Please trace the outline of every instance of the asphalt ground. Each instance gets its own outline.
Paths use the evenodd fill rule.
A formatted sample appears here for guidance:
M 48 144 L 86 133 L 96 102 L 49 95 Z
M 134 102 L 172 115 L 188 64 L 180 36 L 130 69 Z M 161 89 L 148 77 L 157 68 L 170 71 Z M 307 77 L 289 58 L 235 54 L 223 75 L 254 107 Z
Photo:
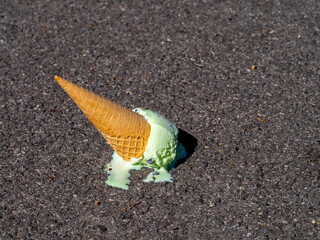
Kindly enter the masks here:
M 320 239 L 320 190 L 319 186 L 320 134 L 320 1 L 208 1 L 95 1 L 1 0 L 0 5 L 0 95 L 1 221 L 0 225 L 1 239 L 290 239 Z M 142 183 L 151 169 L 132 171 L 132 182 L 128 191 L 110 187 L 104 183 L 108 176 L 103 172 L 105 164 L 111 160 L 112 149 L 52 77 L 56 74 L 129 108 L 141 107 L 154 110 L 174 122 L 183 132 L 182 138 L 188 145 L 189 157 L 171 171 L 175 181 L 171 183 Z

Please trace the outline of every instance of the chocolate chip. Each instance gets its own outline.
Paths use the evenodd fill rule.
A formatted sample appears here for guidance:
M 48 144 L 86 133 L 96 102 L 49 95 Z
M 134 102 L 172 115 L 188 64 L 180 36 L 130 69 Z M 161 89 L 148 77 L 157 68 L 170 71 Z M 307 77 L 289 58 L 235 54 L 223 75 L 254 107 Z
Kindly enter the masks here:
M 147 160 L 148 165 L 149 164 L 151 164 L 155 161 L 152 159 L 153 158 Z

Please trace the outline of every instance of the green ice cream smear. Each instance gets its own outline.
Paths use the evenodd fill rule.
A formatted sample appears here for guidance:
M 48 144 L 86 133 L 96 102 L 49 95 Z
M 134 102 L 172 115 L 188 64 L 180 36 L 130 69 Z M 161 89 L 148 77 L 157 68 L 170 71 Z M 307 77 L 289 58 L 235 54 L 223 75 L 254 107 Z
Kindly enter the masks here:
M 111 186 L 125 189 L 129 188 L 128 184 L 130 183 L 129 176 L 130 178 L 130 170 L 134 169 L 139 170 L 143 167 L 153 168 L 153 170 L 143 182 L 148 182 L 152 181 L 157 182 L 174 181 L 171 175 L 167 170 L 172 167 L 174 162 L 186 156 L 185 148 L 177 141 L 178 132 L 178 128 L 172 123 L 170 121 L 159 114 L 150 110 L 146 110 L 141 108 L 135 108 L 133 111 L 143 116 L 150 125 L 151 127 L 151 131 L 145 151 L 142 157 L 138 159 L 132 158 L 130 162 L 123 160 L 115 151 L 111 162 L 107 164 L 105 170 L 109 175 L 106 183 Z

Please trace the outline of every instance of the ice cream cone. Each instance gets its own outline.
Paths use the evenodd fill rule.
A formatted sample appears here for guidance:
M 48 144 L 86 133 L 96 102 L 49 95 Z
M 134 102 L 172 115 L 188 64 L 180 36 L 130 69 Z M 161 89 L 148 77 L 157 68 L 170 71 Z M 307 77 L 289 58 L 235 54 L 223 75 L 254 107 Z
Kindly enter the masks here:
M 117 153 L 122 158 L 126 161 L 130 161 L 131 158 L 139 158 L 143 155 L 148 142 L 151 129 L 150 124 L 140 115 L 107 99 L 101 97 L 58 76 L 55 76 L 55 79 L 68 94 L 92 123 L 99 131 Z

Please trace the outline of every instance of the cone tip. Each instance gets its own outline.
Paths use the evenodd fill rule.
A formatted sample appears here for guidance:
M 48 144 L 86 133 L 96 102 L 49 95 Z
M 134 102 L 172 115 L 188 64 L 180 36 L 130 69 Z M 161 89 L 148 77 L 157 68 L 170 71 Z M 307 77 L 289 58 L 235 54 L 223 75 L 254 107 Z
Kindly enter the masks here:
M 62 78 L 56 75 L 55 74 L 54 78 L 58 83 L 62 81 L 62 80 L 66 80 Z
M 67 80 L 63 78 L 56 75 L 55 74 L 54 78 L 60 86 L 64 89 L 72 83 Z

